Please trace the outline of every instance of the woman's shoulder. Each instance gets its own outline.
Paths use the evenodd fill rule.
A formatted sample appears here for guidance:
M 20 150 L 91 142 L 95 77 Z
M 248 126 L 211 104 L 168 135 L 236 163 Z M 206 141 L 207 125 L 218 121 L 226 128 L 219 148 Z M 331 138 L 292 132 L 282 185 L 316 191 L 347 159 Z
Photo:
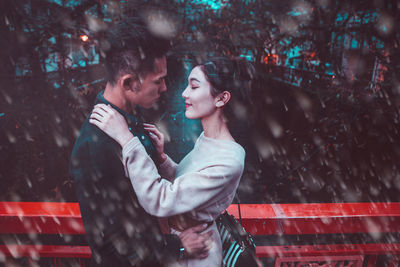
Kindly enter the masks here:
M 243 147 L 232 138 L 226 137 L 228 138 L 220 139 L 215 139 L 204 136 L 204 132 L 202 132 L 198 139 L 198 143 L 210 150 L 210 152 L 216 152 L 227 153 L 227 150 L 228 151 L 232 152 L 228 154 L 232 154 L 245 155 L 245 151 Z
M 246 153 L 243 147 L 239 144 L 234 141 L 228 140 L 224 140 L 208 139 L 206 136 L 204 140 L 200 140 L 198 148 L 198 154 L 195 156 L 201 156 L 202 160 L 208 164 L 215 165 L 222 165 L 232 167 L 233 172 L 234 167 L 243 168 Z

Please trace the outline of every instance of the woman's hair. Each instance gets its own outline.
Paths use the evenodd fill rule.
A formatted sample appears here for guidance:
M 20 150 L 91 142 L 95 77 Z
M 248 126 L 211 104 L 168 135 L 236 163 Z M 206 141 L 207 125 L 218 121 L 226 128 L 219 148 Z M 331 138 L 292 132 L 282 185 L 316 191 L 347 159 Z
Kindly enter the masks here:
M 249 97 L 251 88 L 252 81 L 255 75 L 255 69 L 251 63 L 242 58 L 233 60 L 225 57 L 215 57 L 210 59 L 209 59 L 202 64 L 198 65 L 205 75 L 207 80 L 211 86 L 211 95 L 215 97 L 225 91 L 229 92 L 231 94 L 231 98 L 224 107 L 224 114 L 230 123 L 233 120 L 245 120 L 247 116 L 246 112 L 251 101 Z

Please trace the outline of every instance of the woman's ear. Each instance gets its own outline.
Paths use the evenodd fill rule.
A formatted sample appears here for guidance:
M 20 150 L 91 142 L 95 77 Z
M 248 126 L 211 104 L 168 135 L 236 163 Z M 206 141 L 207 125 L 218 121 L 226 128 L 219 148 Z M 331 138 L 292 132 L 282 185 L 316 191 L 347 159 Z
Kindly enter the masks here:
M 222 92 L 216 99 L 217 100 L 215 104 L 217 108 L 218 107 L 222 107 L 226 105 L 229 101 L 231 96 L 230 92 L 226 91 Z
M 123 74 L 118 81 L 120 87 L 124 89 L 126 91 L 131 91 L 135 92 L 139 91 L 141 85 L 140 81 L 137 76 L 130 74 Z

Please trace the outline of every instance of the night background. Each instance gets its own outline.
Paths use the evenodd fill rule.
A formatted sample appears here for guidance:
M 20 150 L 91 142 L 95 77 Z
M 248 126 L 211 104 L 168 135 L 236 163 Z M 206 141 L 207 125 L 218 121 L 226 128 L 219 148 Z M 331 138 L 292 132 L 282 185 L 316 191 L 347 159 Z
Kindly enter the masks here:
M 144 16 L 152 30 L 172 40 L 173 48 L 168 58 L 168 91 L 158 106 L 145 112 L 147 119 L 161 127 L 167 137 L 166 152 L 177 162 L 190 150 L 201 130 L 200 122 L 184 119 L 184 104 L 181 94 L 186 85 L 187 75 L 196 62 L 211 53 L 223 54 L 232 58 L 243 58 L 253 64 L 256 72 L 251 93 L 251 104 L 236 106 L 238 121 L 232 131 L 239 133 L 239 141 L 247 151 L 246 168 L 239 189 L 241 203 L 379 202 L 400 202 L 400 48 L 400 2 L 395 0 L 359 1 L 310 0 L 296 1 L 272 1 L 230 0 L 223 1 L 179 0 L 148 1 L 66 0 L 1 0 L 0 5 L 0 78 L 0 159 L 0 201 L 31 201 L 76 202 L 73 180 L 69 176 L 68 167 L 71 151 L 83 120 L 90 113 L 95 97 L 105 86 L 101 55 L 97 38 L 101 32 L 120 20 L 130 16 Z

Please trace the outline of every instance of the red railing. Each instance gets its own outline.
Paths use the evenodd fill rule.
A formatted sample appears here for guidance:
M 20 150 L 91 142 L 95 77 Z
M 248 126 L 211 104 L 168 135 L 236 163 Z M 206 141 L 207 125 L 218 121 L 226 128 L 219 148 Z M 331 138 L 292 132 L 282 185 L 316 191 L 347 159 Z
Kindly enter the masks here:
M 277 266 L 318 266 L 379 266 L 383 260 L 387 266 L 399 266 L 400 242 L 397 238 L 400 233 L 400 203 L 330 203 L 316 204 L 241 204 L 242 225 L 255 237 L 257 245 L 257 255 L 260 259 L 272 261 Z M 18 234 L 71 235 L 84 235 L 78 203 L 17 202 L 0 202 L 0 234 L 5 236 Z M 0 247 L 0 259 L 28 258 L 30 263 L 32 259 L 49 258 L 54 258 L 54 265 L 58 267 L 60 258 L 75 258 L 79 259 L 90 258 L 91 254 L 88 246 L 55 245 L 51 244 L 47 245 L 15 243 L 6 240 Z M 281 237 L 299 237 L 306 236 L 317 239 L 321 236 L 328 236 L 336 234 L 347 235 L 367 234 L 376 237 L 390 234 L 390 242 L 373 241 L 375 242 L 350 243 L 344 238 L 343 242 L 324 243 L 309 241 L 304 244 L 265 244 L 265 240 Z M 238 217 L 237 205 L 231 205 L 228 210 L 232 214 Z

